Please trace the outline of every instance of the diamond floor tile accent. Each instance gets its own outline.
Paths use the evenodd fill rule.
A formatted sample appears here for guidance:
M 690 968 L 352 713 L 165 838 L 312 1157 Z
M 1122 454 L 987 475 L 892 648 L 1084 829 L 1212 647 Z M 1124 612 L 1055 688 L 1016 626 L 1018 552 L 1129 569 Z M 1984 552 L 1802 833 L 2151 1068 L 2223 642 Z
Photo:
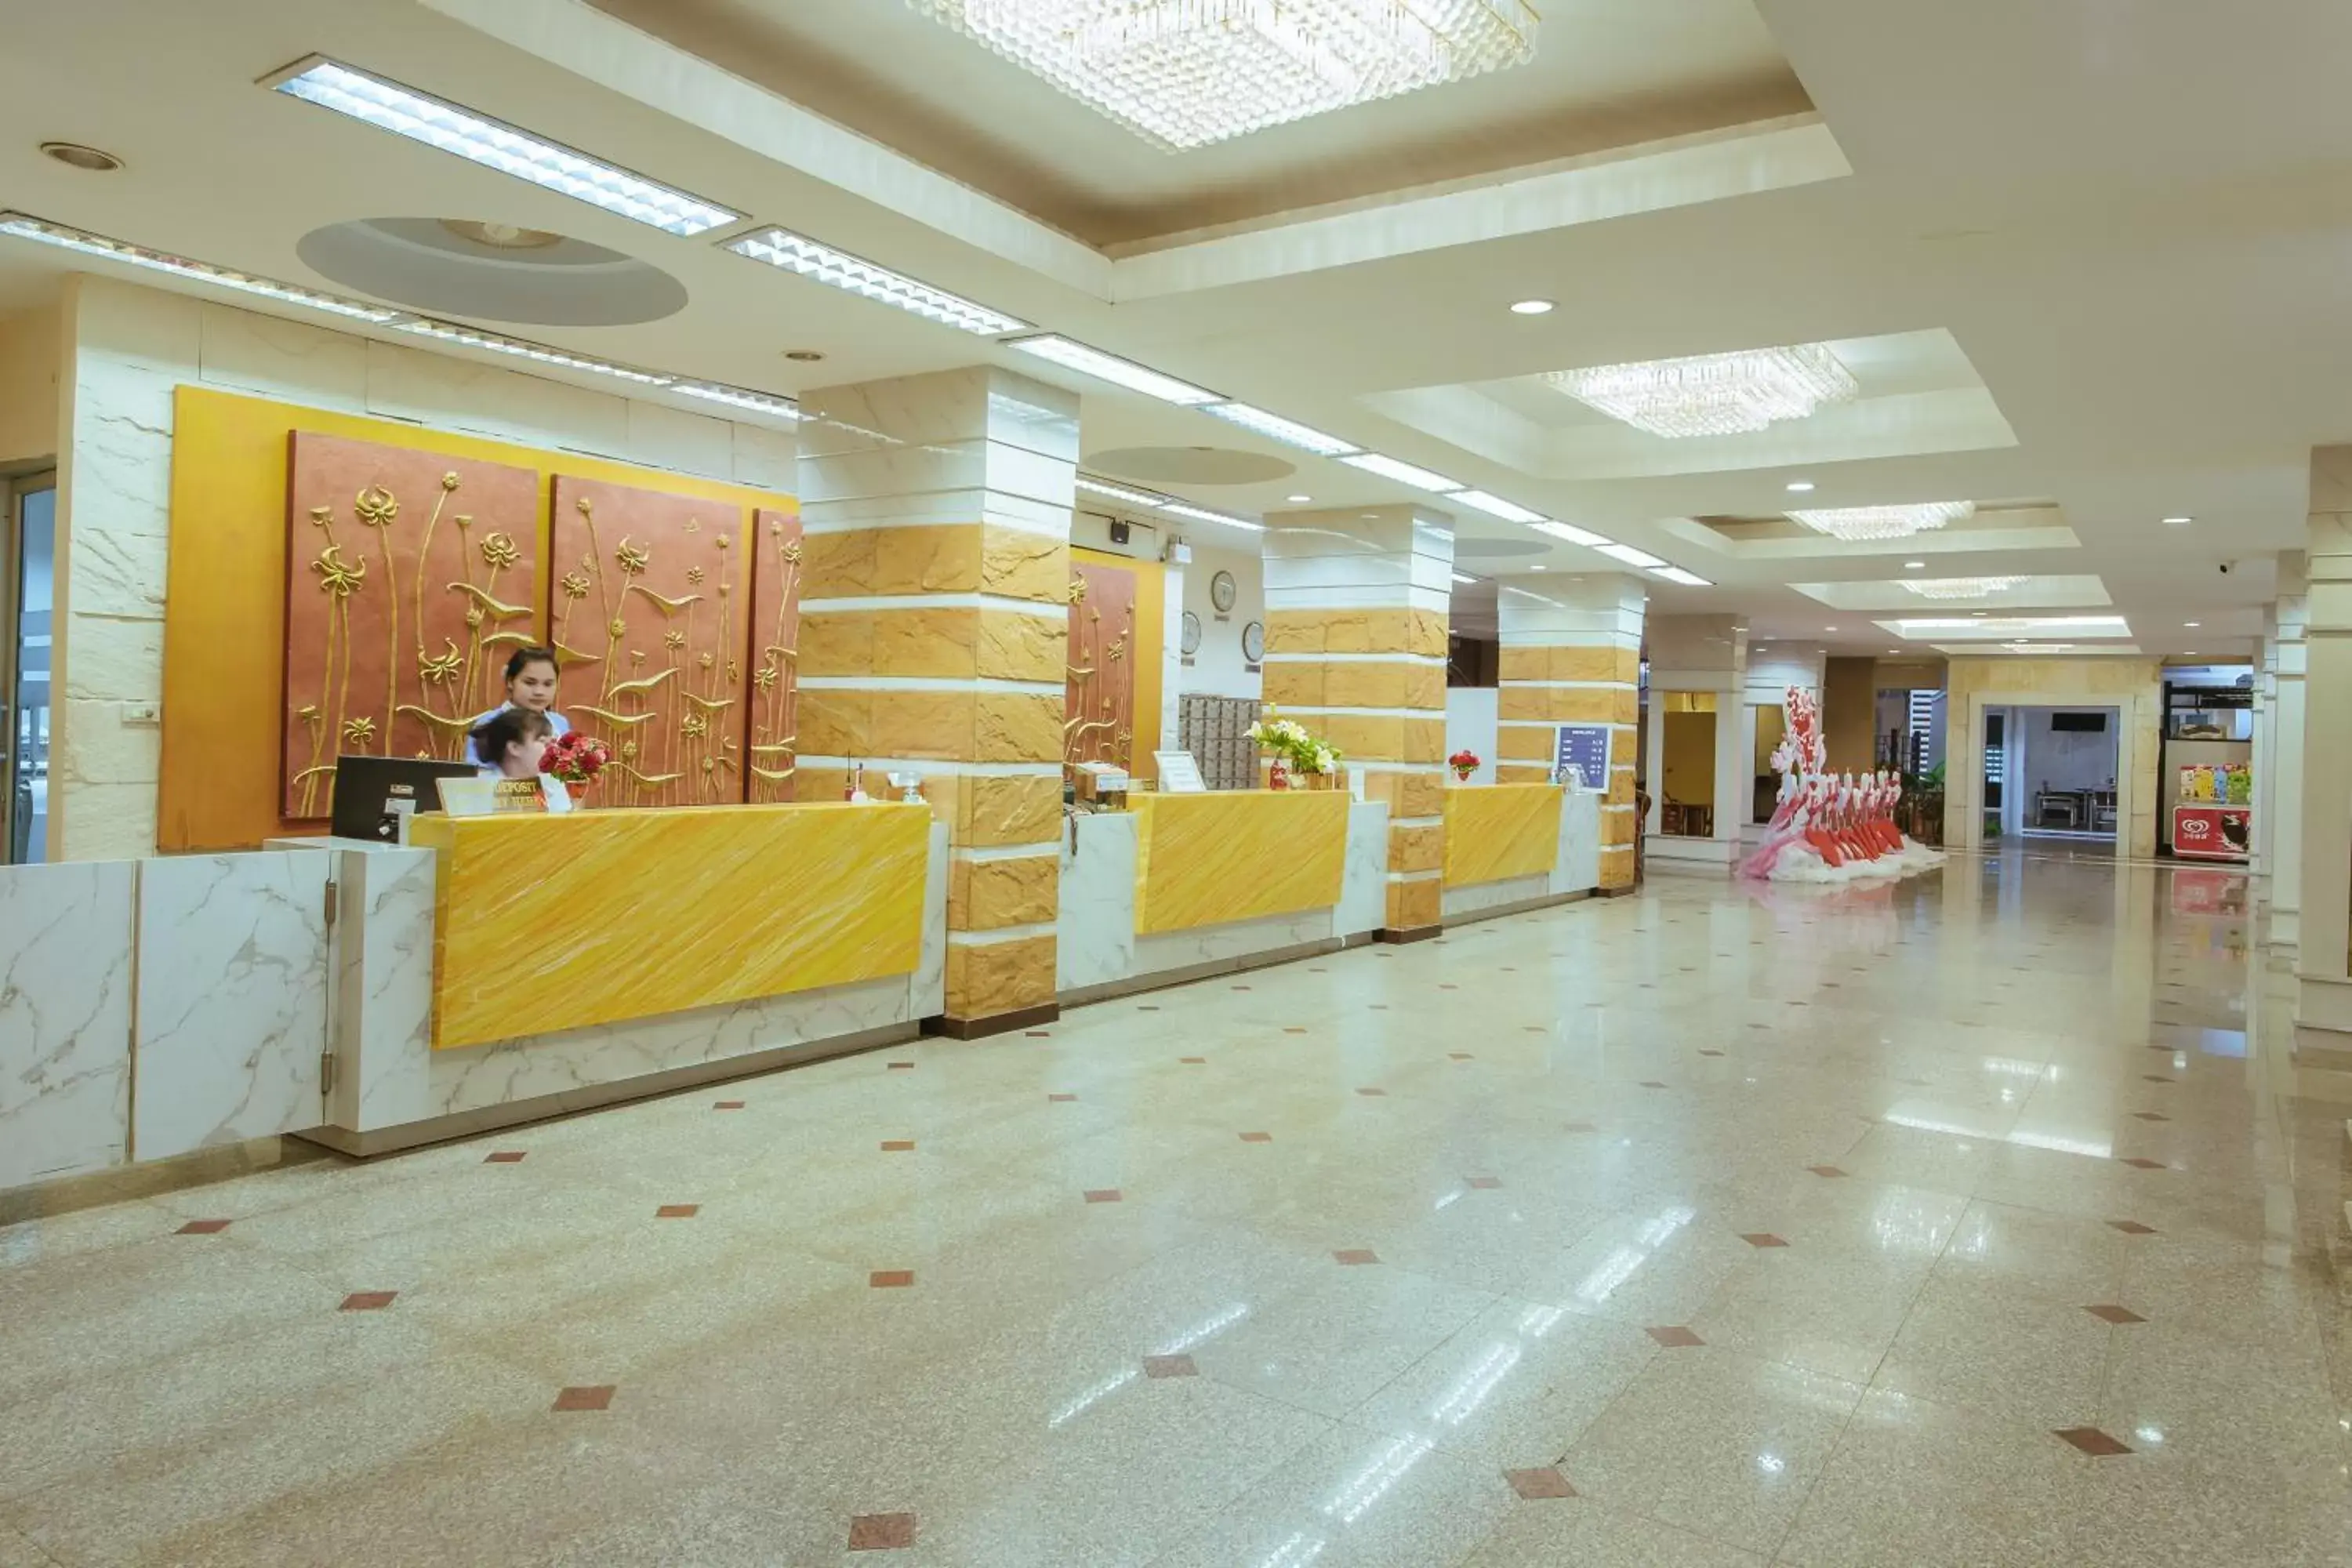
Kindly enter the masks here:
M 2146 1322 L 2146 1318 L 2118 1304 L 2105 1303 L 2084 1307 L 2084 1310 L 2091 1315 L 2113 1325 L 2137 1324 Z
M 1475 1190 L 1490 1190 L 1501 1188 L 1502 1184 L 1500 1179 L 1493 1176 L 1471 1176 L 1465 1179 L 1468 1188 Z
M 2130 1454 L 2136 1451 L 2101 1429 L 2084 1426 L 2055 1430 L 2054 1435 L 2085 1454 L 2095 1458 L 2106 1458 Z
M 917 1516 L 910 1512 L 856 1516 L 851 1521 L 846 1550 L 854 1552 L 909 1549 L 915 1545 L 917 1537 Z
M 218 1234 L 228 1229 L 232 1222 L 226 1219 L 200 1219 L 187 1222 L 178 1228 L 175 1234 L 193 1236 Z
M 740 1110 L 746 1107 L 746 1101 L 739 1100 L 715 1101 L 713 1107 L 714 1110 L 724 1111 Z
M 918 1147 L 914 1140 L 887 1140 L 881 1142 L 879 1147 L 881 1152 L 912 1152 Z
M 1238 1134 L 1239 1140 L 1244 1142 L 1258 1143 L 1265 1143 L 1273 1142 L 1273 1134 L 1264 1131 L 1245 1131 Z
M 901 1289 L 910 1287 L 915 1283 L 915 1273 L 909 1269 L 873 1270 L 869 1275 L 869 1287 L 875 1289 Z
M 1556 1467 L 1506 1470 L 1505 1478 L 1516 1494 L 1523 1500 L 1571 1500 L 1579 1495 L 1564 1475 Z
M 2105 1221 L 2110 1227 L 2126 1235 L 2137 1236 L 2145 1236 L 2158 1234 L 2156 1228 L 2134 1220 L 2124 1219 Z
M 552 1407 L 556 1412 L 597 1412 L 608 1409 L 616 1391 L 616 1385 L 576 1385 L 563 1388 L 559 1393 Z
M 399 1294 L 395 1290 L 353 1292 L 347 1295 L 341 1303 L 339 1310 L 344 1311 L 370 1311 L 380 1310 L 390 1306 Z
M 695 1217 L 698 1213 L 698 1205 L 674 1204 L 659 1205 L 656 1212 L 656 1218 L 679 1219 Z
M 488 1154 L 483 1163 L 520 1163 L 526 1158 L 526 1151 L 498 1151 Z
M 1118 1203 L 1122 1201 L 1123 1194 L 1119 1189 L 1096 1189 L 1084 1192 L 1084 1200 L 1087 1205 Z
M 1811 1173 L 1823 1178 L 1835 1179 L 1847 1177 L 1849 1173 L 1833 1165 L 1810 1165 L 1804 1168 Z
M 1342 1266 L 1361 1266 L 1377 1264 L 1381 1261 L 1374 1250 L 1362 1248 L 1335 1250 L 1332 1255 L 1335 1260 Z
M 2124 1157 L 2120 1162 L 2129 1166 L 2142 1170 L 2153 1170 L 2165 1168 L 2162 1162 L 2142 1156 Z
M 1765 1249 L 1788 1247 L 1790 1244 L 1784 1238 L 1771 1233 L 1743 1233 L 1739 1238 L 1753 1247 Z
M 1706 1342 L 1697 1334 L 1687 1327 L 1675 1325 L 1645 1328 L 1644 1332 L 1660 1346 L 1669 1349 L 1693 1348 L 1704 1345 Z

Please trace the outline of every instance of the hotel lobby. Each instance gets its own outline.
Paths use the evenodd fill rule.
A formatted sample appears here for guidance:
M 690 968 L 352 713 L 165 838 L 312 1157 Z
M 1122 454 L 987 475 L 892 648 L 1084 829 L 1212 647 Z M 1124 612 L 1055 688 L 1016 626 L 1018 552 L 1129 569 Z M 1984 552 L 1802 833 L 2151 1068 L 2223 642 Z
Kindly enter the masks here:
M 2352 405 L 2326 66 L 2352 24 L 2305 0 L 2251 18 L 2067 2 L 2016 15 L 1808 0 L 91 0 L 0 18 L 0 1568 L 348 1563 L 1384 1568 L 2342 1564 L 2352 1552 Z

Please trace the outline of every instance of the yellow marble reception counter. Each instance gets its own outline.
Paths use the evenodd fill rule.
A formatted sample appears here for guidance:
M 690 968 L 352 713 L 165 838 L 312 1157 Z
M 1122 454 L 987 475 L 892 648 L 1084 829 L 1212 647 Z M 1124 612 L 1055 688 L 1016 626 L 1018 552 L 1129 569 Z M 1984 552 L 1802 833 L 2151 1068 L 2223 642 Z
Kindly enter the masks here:
M 437 851 L 433 984 L 434 1047 L 445 1049 L 642 1018 L 914 972 L 919 960 L 930 812 L 921 805 L 804 804 L 457 818 L 421 816 L 412 826 L 411 843 Z
M 1344 791 L 1234 791 L 1184 795 L 1141 795 L 1131 797 L 1137 829 L 1135 931 L 1139 936 L 1336 906 L 1340 899 L 1352 797 Z
M 1458 785 L 1444 790 L 1444 811 L 1445 847 L 1442 881 L 1450 887 L 1544 875 L 1552 869 L 1559 853 L 1562 788 L 1549 783 L 1484 786 Z

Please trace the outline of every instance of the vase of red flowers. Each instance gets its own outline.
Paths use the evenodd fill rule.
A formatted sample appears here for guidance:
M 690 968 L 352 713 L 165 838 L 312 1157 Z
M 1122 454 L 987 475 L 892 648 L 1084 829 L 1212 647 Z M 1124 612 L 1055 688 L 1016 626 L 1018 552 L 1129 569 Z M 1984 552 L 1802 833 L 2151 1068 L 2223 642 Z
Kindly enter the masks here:
M 1460 782 L 1467 783 L 1472 774 L 1481 764 L 1482 759 L 1465 747 L 1451 755 L 1447 760 Z
M 590 786 L 613 759 L 609 747 L 600 741 L 575 731 L 555 737 L 542 754 L 540 765 L 541 773 L 561 782 L 575 805 L 583 799 Z

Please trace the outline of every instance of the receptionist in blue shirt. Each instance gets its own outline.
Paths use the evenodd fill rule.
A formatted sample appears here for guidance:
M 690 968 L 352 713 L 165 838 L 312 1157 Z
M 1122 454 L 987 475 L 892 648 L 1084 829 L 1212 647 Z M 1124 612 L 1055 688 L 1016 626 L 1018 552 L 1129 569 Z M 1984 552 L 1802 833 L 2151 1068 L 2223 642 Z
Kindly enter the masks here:
M 549 723 L 551 735 L 569 733 L 571 727 L 566 718 L 553 708 L 560 679 L 560 665 L 554 650 L 544 647 L 528 647 L 517 649 L 505 665 L 506 704 L 477 715 L 469 727 L 477 731 L 508 708 L 542 714 Z

